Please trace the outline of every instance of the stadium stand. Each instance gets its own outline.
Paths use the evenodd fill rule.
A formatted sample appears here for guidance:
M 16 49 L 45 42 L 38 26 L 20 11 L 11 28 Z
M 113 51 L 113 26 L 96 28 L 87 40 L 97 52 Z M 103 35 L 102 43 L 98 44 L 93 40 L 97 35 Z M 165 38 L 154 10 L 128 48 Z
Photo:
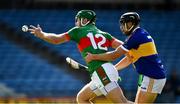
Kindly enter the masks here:
M 1 48 L 0 53 L 0 59 L 1 57 L 0 66 L 0 82 L 13 89 L 17 93 L 22 93 L 28 96 L 42 96 L 40 97 L 47 96 L 58 96 L 62 95 L 62 93 L 66 95 L 75 95 L 80 88 L 84 84 L 71 76 L 65 73 L 62 69 L 54 65 L 48 64 L 50 63 L 46 60 L 41 59 L 40 57 L 31 53 L 19 46 L 10 41 L 9 41 L 2 35 L 0 35 L 0 41 L 1 39 L 0 48 Z M 66 86 L 65 82 L 69 82 L 68 86 Z M 73 90 L 72 90 L 72 86 L 76 88 L 78 88 Z

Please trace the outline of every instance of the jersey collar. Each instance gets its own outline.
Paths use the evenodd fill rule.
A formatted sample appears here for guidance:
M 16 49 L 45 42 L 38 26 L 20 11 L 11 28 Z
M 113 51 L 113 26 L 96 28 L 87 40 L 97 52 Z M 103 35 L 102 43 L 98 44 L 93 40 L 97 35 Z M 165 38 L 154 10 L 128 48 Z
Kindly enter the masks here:
M 132 33 L 133 33 L 139 28 L 141 28 L 139 26 L 135 28 Z

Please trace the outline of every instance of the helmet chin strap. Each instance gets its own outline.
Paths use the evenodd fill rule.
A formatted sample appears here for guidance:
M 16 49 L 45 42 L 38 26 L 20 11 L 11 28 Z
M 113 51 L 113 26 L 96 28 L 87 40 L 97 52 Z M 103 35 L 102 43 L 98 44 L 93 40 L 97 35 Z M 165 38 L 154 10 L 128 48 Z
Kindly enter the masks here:
M 125 28 L 127 32 L 126 31 L 126 35 L 130 35 L 132 31 L 132 29 L 133 29 L 135 25 L 132 25 L 128 30 L 127 25 L 127 23 L 125 23 Z
M 84 25 L 83 22 L 83 18 L 81 18 L 80 21 L 82 26 L 86 26 L 90 21 L 87 21 Z

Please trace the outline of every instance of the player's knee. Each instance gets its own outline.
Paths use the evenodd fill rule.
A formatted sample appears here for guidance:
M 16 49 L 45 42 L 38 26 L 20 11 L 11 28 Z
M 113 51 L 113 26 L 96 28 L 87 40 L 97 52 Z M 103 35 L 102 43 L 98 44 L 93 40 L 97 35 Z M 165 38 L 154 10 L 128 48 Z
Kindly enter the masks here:
M 123 103 L 128 103 L 128 99 L 127 101 L 126 97 L 122 97 L 121 100 Z
M 124 95 L 121 89 L 117 83 L 118 82 L 112 82 L 107 85 L 105 87 L 106 90 L 109 91 L 106 97 L 112 100 L 112 102 L 117 103 L 128 103 L 128 101 Z
M 86 101 L 88 100 L 86 99 L 85 98 L 83 95 L 84 94 L 78 93 L 76 97 L 76 98 L 77 103 L 82 103 Z
M 79 93 L 78 93 L 76 97 L 77 104 L 78 103 L 80 103 L 81 97 Z

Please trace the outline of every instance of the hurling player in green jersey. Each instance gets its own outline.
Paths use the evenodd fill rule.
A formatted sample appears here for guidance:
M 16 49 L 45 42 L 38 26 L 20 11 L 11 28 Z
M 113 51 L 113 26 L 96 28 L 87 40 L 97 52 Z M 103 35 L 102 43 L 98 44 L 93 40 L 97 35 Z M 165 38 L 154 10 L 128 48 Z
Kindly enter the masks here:
M 77 43 L 78 45 L 79 50 L 83 58 L 85 58 L 87 54 L 87 52 L 90 52 L 96 54 L 104 53 L 108 51 L 109 47 L 116 48 L 120 45 L 122 44 L 122 42 L 116 39 L 109 34 L 98 29 L 95 25 L 96 15 L 94 11 L 90 10 L 82 10 L 77 13 L 77 14 L 75 18 L 75 27 L 71 29 L 67 32 L 60 34 L 49 33 L 43 32 L 39 25 L 36 27 L 31 25 L 29 31 L 37 37 L 38 37 L 50 43 L 55 44 L 59 44 L 70 41 L 71 40 Z M 122 91 L 117 82 L 119 77 L 117 71 L 111 62 L 107 61 L 93 61 L 89 63 L 87 63 L 89 73 L 90 73 L 91 78 L 91 82 L 84 86 L 81 90 L 77 95 L 77 102 L 80 103 L 90 103 L 90 100 L 98 96 L 103 95 L 108 99 L 114 103 L 127 103 L 129 102 L 125 97 Z

